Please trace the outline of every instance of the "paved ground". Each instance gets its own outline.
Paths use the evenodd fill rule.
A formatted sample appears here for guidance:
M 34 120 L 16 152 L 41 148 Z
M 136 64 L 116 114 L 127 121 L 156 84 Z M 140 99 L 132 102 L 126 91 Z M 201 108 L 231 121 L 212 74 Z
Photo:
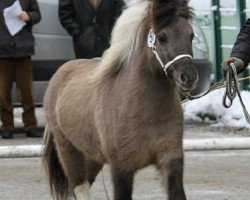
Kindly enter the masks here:
M 250 167 L 250 150 L 243 151 L 227 151 L 185 152 L 185 185 L 187 196 L 189 200 L 249 200 L 250 196 L 250 175 L 249 171 Z M 48 185 L 41 162 L 41 158 L 21 158 L 15 159 L 0 159 L 0 200 L 48 200 L 52 199 L 49 194 Z M 153 167 L 149 167 L 139 172 L 135 179 L 134 199 L 139 200 L 156 200 L 167 199 L 160 184 L 160 180 L 158 175 Z M 101 173 L 99 175 L 91 190 L 92 200 L 103 200 L 107 199 L 104 192 Z M 110 198 L 112 195 L 112 189 L 110 179 L 109 168 L 105 165 L 104 172 L 104 177 Z

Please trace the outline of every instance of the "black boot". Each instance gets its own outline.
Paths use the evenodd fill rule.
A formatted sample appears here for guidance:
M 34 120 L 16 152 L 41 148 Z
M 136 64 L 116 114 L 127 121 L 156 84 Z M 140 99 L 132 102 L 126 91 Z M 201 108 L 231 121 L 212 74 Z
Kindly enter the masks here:
M 0 133 L 2 138 L 4 139 L 8 139 L 13 138 L 13 131 L 9 130 L 1 130 Z
M 27 131 L 26 132 L 26 137 L 32 137 L 33 138 L 42 137 L 43 132 L 42 134 L 42 132 L 43 131 L 37 128 L 33 128 Z

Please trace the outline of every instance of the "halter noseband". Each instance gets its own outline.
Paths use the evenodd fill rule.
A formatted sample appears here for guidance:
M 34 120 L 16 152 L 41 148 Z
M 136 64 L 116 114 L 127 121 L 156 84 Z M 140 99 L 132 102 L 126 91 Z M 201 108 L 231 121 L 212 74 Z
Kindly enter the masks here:
M 172 60 L 168 62 L 168 63 L 164 65 L 164 64 L 161 59 L 157 51 L 155 44 L 156 40 L 156 36 L 153 30 L 154 29 L 150 29 L 150 31 L 148 35 L 148 46 L 153 49 L 152 50 L 160 64 L 164 71 L 167 76 L 167 71 L 168 69 L 173 63 L 182 58 L 187 57 L 192 59 L 193 57 L 191 55 L 187 54 L 182 54 L 177 56 Z

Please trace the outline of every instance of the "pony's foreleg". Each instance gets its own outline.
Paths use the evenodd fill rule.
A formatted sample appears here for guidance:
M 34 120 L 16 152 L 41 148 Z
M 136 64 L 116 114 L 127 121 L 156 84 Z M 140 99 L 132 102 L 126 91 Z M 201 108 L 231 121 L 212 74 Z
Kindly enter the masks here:
M 164 159 L 164 162 L 162 162 L 160 168 L 163 178 L 163 182 L 168 194 L 168 200 L 186 200 L 186 196 L 184 191 L 183 180 L 183 167 L 184 163 L 183 160 L 183 156 L 179 157 L 178 157 L 170 159 L 168 158 Z
M 112 173 L 112 177 L 114 188 L 114 200 L 132 200 L 132 194 L 133 186 L 134 174 L 135 172 L 129 169 L 124 169 L 120 166 L 122 165 L 121 163 L 118 167 L 116 162 L 111 164 Z

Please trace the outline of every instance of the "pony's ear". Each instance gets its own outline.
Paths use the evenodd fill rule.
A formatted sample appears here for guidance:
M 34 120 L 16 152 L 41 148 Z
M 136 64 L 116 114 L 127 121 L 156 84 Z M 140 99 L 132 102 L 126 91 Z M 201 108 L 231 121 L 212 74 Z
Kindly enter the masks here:
M 152 3 L 151 17 L 152 25 L 155 31 L 157 32 L 166 25 L 171 23 L 170 22 L 175 18 L 176 18 L 178 3 L 176 3 L 180 0 L 153 0 Z
M 157 12 L 163 8 L 175 9 L 175 11 L 178 4 L 178 1 L 180 0 L 153 0 L 153 13 Z
M 173 5 L 177 6 L 186 4 L 186 5 L 188 4 L 188 0 L 152 0 L 153 4 L 156 4 L 154 5 L 162 7 L 170 5 L 170 8 L 172 4 Z
M 174 22 L 178 19 L 180 13 L 183 13 L 183 15 L 187 15 L 188 19 L 190 14 L 187 0 L 152 0 L 151 18 L 152 25 L 155 31 L 157 32 L 162 28 Z

